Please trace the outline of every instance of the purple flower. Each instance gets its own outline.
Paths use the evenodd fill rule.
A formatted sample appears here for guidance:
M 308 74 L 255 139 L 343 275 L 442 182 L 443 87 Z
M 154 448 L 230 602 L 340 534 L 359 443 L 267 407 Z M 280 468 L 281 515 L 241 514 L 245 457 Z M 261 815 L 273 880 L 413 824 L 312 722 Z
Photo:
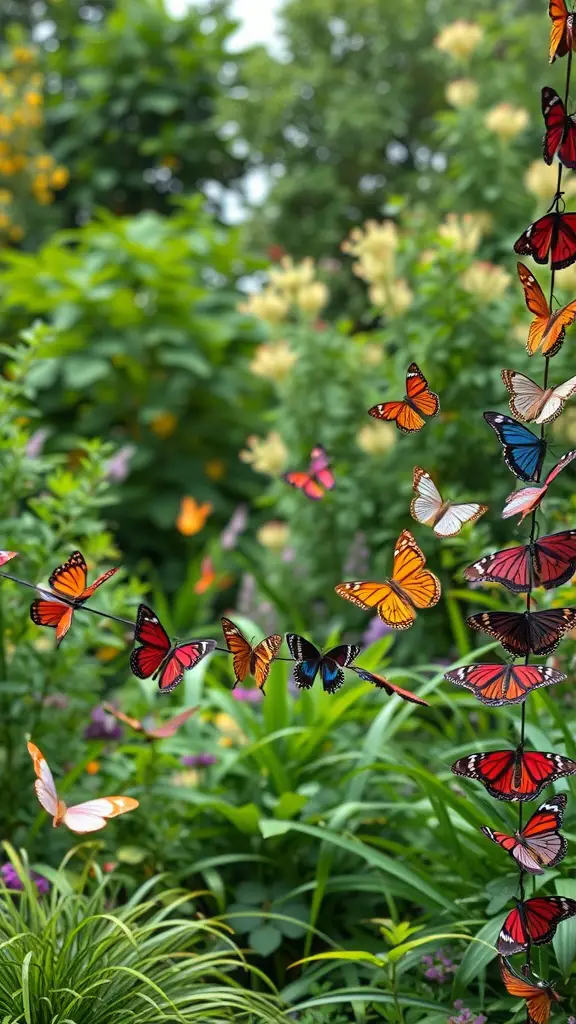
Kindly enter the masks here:
M 392 631 L 392 628 L 383 622 L 379 616 L 374 616 L 368 624 L 361 641 L 362 646 L 368 646 L 380 639 Z
M 202 753 L 194 755 L 185 755 L 181 757 L 180 762 L 184 767 L 195 768 L 202 767 L 206 767 L 217 763 L 217 758 L 215 755 L 207 753 Z
M 454 1008 L 458 1011 L 458 1015 L 449 1018 L 448 1024 L 487 1024 L 487 1018 L 483 1015 L 476 1015 L 468 1008 L 464 1006 L 463 1000 L 459 999 L 454 1002 Z
M 421 963 L 426 969 L 423 974 L 427 980 L 440 984 L 447 982 L 456 971 L 456 965 L 445 953 L 444 949 L 440 949 L 431 955 L 429 954 L 421 957 Z M 462 1022 L 458 1021 L 458 1024 L 465 1024 Z
M 20 891 L 24 890 L 24 885 L 15 868 L 11 863 L 6 863 L 0 869 L 0 874 L 4 883 L 7 888 Z M 31 871 L 30 876 L 31 881 L 35 884 L 40 895 L 47 894 L 51 885 L 46 878 L 36 872 Z
M 245 688 L 237 686 L 232 691 L 232 697 L 236 700 L 251 703 L 260 703 L 264 698 L 264 694 L 257 688 Z
M 245 530 L 248 520 L 248 512 L 247 505 L 241 503 L 235 510 L 231 518 L 221 534 L 220 539 L 220 545 L 223 550 L 228 551 L 235 548 L 240 534 Z
M 84 731 L 84 738 L 96 740 L 119 740 L 122 736 L 122 728 L 114 717 L 106 712 L 102 706 L 96 706 L 91 713 L 91 721 Z
M 118 450 L 108 461 L 106 465 L 105 472 L 106 478 L 114 482 L 119 483 L 123 482 L 129 474 L 130 470 L 129 462 L 137 449 L 132 445 L 125 445 Z
M 44 428 L 40 428 L 31 435 L 26 446 L 25 451 L 26 455 L 31 458 L 36 458 L 41 454 L 45 443 L 49 435 L 49 431 Z

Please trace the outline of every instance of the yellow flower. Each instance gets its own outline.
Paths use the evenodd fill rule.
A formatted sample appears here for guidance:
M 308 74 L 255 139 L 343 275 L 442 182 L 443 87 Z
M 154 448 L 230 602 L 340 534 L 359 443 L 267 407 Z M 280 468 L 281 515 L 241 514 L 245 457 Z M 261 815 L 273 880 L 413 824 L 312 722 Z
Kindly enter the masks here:
M 315 275 L 315 268 L 313 259 L 309 256 L 296 265 L 290 256 L 283 256 L 280 261 L 280 268 L 270 268 L 269 273 L 269 278 L 272 284 L 280 291 L 293 298 L 300 289 L 313 282 Z
M 302 312 L 311 316 L 316 316 L 328 301 L 329 295 L 327 286 L 322 281 L 315 281 L 299 289 L 296 296 L 296 303 Z
M 487 302 L 500 297 L 507 289 L 511 282 L 511 277 L 506 270 L 487 261 L 478 261 L 471 264 L 461 276 L 460 280 L 464 289 L 481 301 Z
M 0 212 L 0 230 L 6 229 L 10 224 L 10 218 L 6 212 Z
M 208 518 L 212 512 L 213 508 L 212 504 L 208 502 L 200 504 L 192 497 L 184 496 L 181 501 L 179 514 L 176 520 L 176 526 L 179 532 L 185 536 L 192 536 L 200 532 L 204 527 Z
M 269 323 L 276 324 L 285 320 L 289 311 L 290 304 L 287 298 L 277 293 L 272 288 L 268 288 L 259 293 L 251 295 L 248 300 L 238 305 L 239 312 L 250 315 Z
M 354 228 L 341 246 L 342 251 L 357 258 L 358 262 L 353 265 L 353 270 L 356 275 L 368 282 L 383 281 L 393 276 L 395 265 L 395 254 L 398 247 L 399 239 L 397 228 L 392 221 L 377 222 L 369 219 L 362 228 Z
M 541 160 L 536 160 L 530 164 L 524 176 L 524 183 L 527 191 L 542 200 L 551 201 L 556 193 L 558 174 L 558 164 L 547 165 Z M 562 182 L 563 191 L 568 196 L 576 194 L 576 181 L 573 176 L 566 175 Z
M 30 90 L 26 92 L 24 98 L 27 105 L 31 107 L 38 107 L 42 105 L 43 101 L 43 97 L 41 93 L 34 90 Z
M 286 547 L 289 537 L 289 528 L 286 523 L 274 520 L 263 524 L 258 530 L 256 535 L 259 543 L 263 546 L 273 551 L 282 551 Z
M 54 164 L 54 160 L 50 153 L 41 153 L 35 157 L 34 163 L 36 167 L 40 170 L 51 170 Z
M 95 775 L 100 771 L 101 765 L 99 761 L 95 760 L 92 760 L 87 763 L 85 768 L 86 772 L 90 775 Z
M 219 741 L 219 746 L 231 746 L 234 744 L 242 744 L 246 742 L 247 738 L 233 717 L 229 714 L 225 712 L 220 712 L 214 716 L 214 724 L 216 728 L 222 735 Z
M 479 92 L 479 87 L 477 83 L 470 79 L 458 79 L 449 83 L 446 87 L 445 93 L 447 101 L 451 106 L 457 109 L 461 109 L 471 106 L 476 102 Z
M 438 228 L 438 236 L 457 252 L 466 252 L 471 253 L 477 250 L 485 230 L 484 214 L 468 213 L 461 215 L 450 213 L 446 216 L 444 223 Z
M 40 173 L 35 175 L 32 182 L 32 186 L 33 190 L 37 190 L 41 192 L 45 191 L 49 188 L 50 184 L 50 180 L 49 176 L 45 173 Z
M 360 357 L 362 362 L 365 366 L 374 367 L 380 365 L 384 357 L 384 353 L 380 345 L 373 343 L 368 343 L 363 346 L 360 351 Z
M 503 102 L 491 108 L 485 116 L 484 123 L 487 129 L 498 136 L 502 140 L 510 140 L 522 132 L 527 126 L 530 120 L 528 111 L 524 108 L 514 107 L 511 103 Z
M 272 343 L 260 345 L 255 351 L 254 357 L 249 368 L 254 375 L 280 383 L 289 374 L 297 360 L 297 356 L 290 347 L 287 341 L 280 340 Z
M 0 204 L 5 205 L 11 203 L 14 197 L 12 191 L 5 189 L 0 189 Z
M 29 63 L 35 61 L 35 51 L 28 47 L 21 45 L 17 45 L 12 48 L 11 55 L 16 63 Z
M 112 661 L 119 653 L 118 648 L 110 645 L 104 645 L 95 651 L 97 659 L 104 663 Z
M 477 48 L 484 35 L 484 31 L 479 24 L 459 19 L 445 26 L 436 37 L 433 45 L 440 51 L 448 54 L 456 59 L 466 59 Z
M 70 177 L 68 169 L 62 166 L 58 166 L 53 171 L 50 178 L 50 183 L 53 188 L 58 190 L 63 188 L 68 184 Z
M 172 412 L 166 411 L 156 415 L 150 422 L 150 428 L 160 438 L 165 439 L 171 436 L 174 432 L 178 422 L 176 417 Z
M 204 469 L 205 473 L 208 478 L 214 481 L 218 481 L 224 477 L 226 470 L 225 464 L 222 460 L 216 459 L 205 462 Z
M 0 133 L 4 135 L 8 135 L 12 132 L 13 123 L 11 118 L 5 114 L 0 114 Z
M 266 438 L 262 439 L 255 435 L 248 436 L 246 443 L 247 447 L 240 452 L 239 456 L 242 461 L 251 465 L 255 471 L 275 476 L 279 475 L 285 468 L 288 457 L 288 451 L 278 431 L 271 431 Z
M 187 769 L 173 774 L 170 780 L 173 785 L 186 788 L 193 788 L 197 787 L 200 780 L 200 773 L 194 769 Z
M 397 438 L 397 430 L 392 424 L 380 421 L 375 422 L 364 425 L 359 431 L 356 439 L 359 448 L 366 453 L 371 455 L 384 454 L 390 450 L 396 444 Z
M 384 284 L 375 284 L 369 290 L 370 299 L 373 304 L 382 308 L 388 316 L 400 315 L 406 311 L 412 303 L 413 295 L 407 283 L 404 279 L 400 279 Z

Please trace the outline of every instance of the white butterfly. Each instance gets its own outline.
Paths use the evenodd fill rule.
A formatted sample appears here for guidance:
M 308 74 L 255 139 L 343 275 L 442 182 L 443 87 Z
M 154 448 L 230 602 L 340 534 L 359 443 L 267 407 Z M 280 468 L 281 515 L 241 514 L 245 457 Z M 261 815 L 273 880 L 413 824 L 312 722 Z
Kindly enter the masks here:
M 545 424 L 553 421 L 562 413 L 565 401 L 576 393 L 576 375 L 557 387 L 542 388 L 530 378 L 514 370 L 504 369 L 501 372 L 502 379 L 510 395 L 509 407 L 514 415 L 524 422 L 534 422 L 538 424 Z
M 448 501 L 444 502 L 439 492 L 428 473 L 419 467 L 415 467 L 413 473 L 413 488 L 418 496 L 411 501 L 411 514 L 418 522 L 428 524 L 432 526 L 436 535 L 442 537 L 453 536 L 458 533 L 464 524 L 476 520 L 487 511 L 488 506 L 477 503 L 468 503 L 454 504 Z
M 138 800 L 123 796 L 113 796 L 91 800 L 68 808 L 64 801 L 59 799 L 52 774 L 44 757 L 39 748 L 28 741 L 28 751 L 33 760 L 36 775 L 35 788 L 38 799 L 43 808 L 53 817 L 53 826 L 57 827 L 64 824 L 72 831 L 80 834 L 97 831 L 105 826 L 108 819 L 135 809 L 140 805 Z

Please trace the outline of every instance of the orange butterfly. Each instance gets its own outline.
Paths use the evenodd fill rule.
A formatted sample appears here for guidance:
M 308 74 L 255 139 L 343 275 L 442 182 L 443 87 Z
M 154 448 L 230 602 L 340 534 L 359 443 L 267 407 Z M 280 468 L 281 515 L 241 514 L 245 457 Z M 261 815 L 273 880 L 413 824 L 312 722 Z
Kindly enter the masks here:
M 59 645 L 71 626 L 74 611 L 83 605 L 98 587 L 118 571 L 118 567 L 109 570 L 96 579 L 91 585 L 87 587 L 87 566 L 84 557 L 80 551 L 75 551 L 65 563 L 57 567 L 49 578 L 49 584 L 55 595 L 54 599 L 45 597 L 33 601 L 30 608 L 31 619 L 36 625 L 47 626 L 56 629 L 56 640 Z M 64 601 L 57 601 L 58 597 L 64 598 Z
M 226 644 L 233 657 L 233 666 L 235 677 L 234 686 L 244 681 L 249 674 L 255 677 L 258 688 L 263 691 L 269 672 L 271 662 L 277 655 L 282 643 L 282 636 L 277 634 L 269 635 L 253 648 L 239 628 L 228 618 L 222 617 L 221 622 Z
M 526 1007 L 528 1024 L 545 1024 L 549 1021 L 552 1002 L 559 1002 L 560 998 L 552 986 L 548 983 L 539 979 L 531 979 L 523 977 L 514 971 L 507 959 L 501 956 L 500 961 L 500 969 L 503 982 L 509 994 L 526 1000 Z
M 569 12 L 566 6 L 565 0 L 549 0 L 549 15 L 552 21 L 552 25 L 550 37 L 549 62 L 553 63 L 557 57 L 561 57 L 567 54 L 570 49 L 576 49 L 576 40 L 574 12 Z
M 438 603 L 441 593 L 441 585 L 436 576 L 424 567 L 427 561 L 409 531 L 405 530 L 401 534 L 395 547 L 392 577 L 381 582 L 347 582 L 337 585 L 335 589 L 339 595 L 357 605 L 365 610 L 376 607 L 379 616 L 386 624 L 395 629 L 407 629 L 412 626 L 416 616 L 416 609 L 430 608 Z
M 422 415 L 432 417 L 436 416 L 440 409 L 439 396 L 430 390 L 426 379 L 419 369 L 416 363 L 411 363 L 407 370 L 406 381 L 406 395 L 403 401 L 394 401 L 378 404 L 369 410 L 369 414 L 375 418 L 390 421 L 395 421 L 398 428 L 407 433 L 418 431 L 426 424 Z
M 148 739 L 161 739 L 170 738 L 175 735 L 180 728 L 187 720 L 199 710 L 199 706 L 187 709 L 160 725 L 149 728 L 141 721 L 131 717 L 119 710 L 109 703 L 104 703 L 102 706 L 105 711 L 113 716 L 119 721 L 136 731 L 141 733 Z
M 552 313 L 541 287 L 529 269 L 523 263 L 517 263 L 518 275 L 524 290 L 526 304 L 529 310 L 535 317 L 530 326 L 526 348 L 529 355 L 534 355 L 542 345 L 542 355 L 552 357 L 559 351 L 563 343 L 566 327 L 571 325 L 576 318 L 576 300 Z

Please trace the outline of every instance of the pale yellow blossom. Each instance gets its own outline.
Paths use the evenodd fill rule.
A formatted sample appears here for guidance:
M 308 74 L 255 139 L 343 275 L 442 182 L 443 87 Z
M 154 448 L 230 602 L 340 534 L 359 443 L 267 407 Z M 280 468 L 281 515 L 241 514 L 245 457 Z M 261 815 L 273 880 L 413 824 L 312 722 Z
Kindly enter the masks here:
M 484 30 L 479 24 L 459 19 L 447 25 L 439 32 L 434 41 L 434 46 L 442 52 L 448 54 L 456 59 L 466 59 L 478 47 L 484 35 Z
M 281 521 L 272 520 L 263 524 L 258 530 L 256 536 L 258 541 L 262 546 L 274 551 L 282 551 L 287 545 L 289 537 L 289 528 L 287 524 Z
M 299 263 L 294 263 L 291 256 L 283 256 L 280 261 L 280 266 L 276 268 L 270 268 L 268 276 L 271 282 L 277 290 L 288 295 L 293 298 L 299 290 L 314 281 L 315 275 L 315 266 L 312 257 L 307 257 Z
M 384 357 L 384 353 L 382 348 L 380 345 L 373 343 L 369 343 L 362 346 L 360 350 L 360 357 L 362 362 L 365 366 L 374 367 L 380 365 Z
M 405 279 L 399 279 L 385 283 L 378 283 L 371 286 L 369 290 L 369 295 L 370 299 L 373 304 L 382 308 L 387 315 L 392 316 L 402 315 L 410 306 L 413 299 L 413 295 Z
M 448 213 L 443 223 L 438 229 L 438 234 L 441 239 L 458 252 L 465 252 L 472 253 L 476 251 L 486 230 L 486 219 L 482 213 L 467 213 L 460 215 L 453 213 Z
M 234 718 L 229 714 L 225 712 L 220 712 L 215 715 L 213 722 L 216 728 L 221 735 L 217 745 L 222 746 L 242 745 L 248 741 L 246 736 Z
M 479 86 L 474 80 L 468 79 L 459 79 L 451 82 L 446 86 L 445 95 L 448 103 L 456 109 L 461 109 L 469 107 L 475 103 L 479 94 Z
M 396 444 L 397 438 L 397 428 L 391 424 L 381 421 L 376 421 L 363 426 L 359 431 L 356 439 L 359 448 L 366 453 L 371 455 L 384 454 L 390 450 Z
M 271 431 L 266 438 L 260 438 L 254 434 L 248 437 L 246 443 L 247 447 L 240 452 L 239 456 L 242 461 L 251 465 L 256 472 L 265 473 L 276 477 L 285 469 L 288 458 L 288 451 L 278 431 Z
M 326 284 L 320 281 L 314 281 L 309 284 L 299 289 L 295 298 L 296 304 L 303 313 L 310 316 L 316 316 L 329 300 L 329 293 Z
M 288 314 L 290 305 L 289 301 L 269 286 L 261 292 L 250 295 L 246 301 L 238 305 L 239 312 L 252 316 L 272 324 L 278 324 L 285 320 Z
M 290 347 L 286 340 L 279 341 L 261 345 L 255 350 L 254 357 L 250 365 L 251 372 L 255 375 L 278 383 L 282 381 L 288 376 L 297 360 L 297 355 Z
M 484 123 L 487 129 L 504 141 L 514 138 L 524 130 L 529 123 L 530 117 L 528 111 L 524 108 L 514 106 L 507 102 L 503 102 L 489 109 L 485 116 Z
M 342 251 L 357 258 L 358 262 L 353 265 L 354 273 L 366 281 L 371 282 L 388 279 L 393 276 L 395 267 L 395 255 L 399 242 L 398 230 L 392 221 L 377 222 L 369 219 L 362 228 L 354 228 L 348 237 L 341 245 Z
M 558 171 L 558 164 L 547 165 L 541 159 L 531 162 L 524 176 L 524 185 L 529 192 L 538 198 L 548 202 L 552 200 L 557 191 Z M 562 182 L 563 191 L 567 196 L 576 194 L 576 177 L 565 175 Z
M 480 300 L 487 302 L 500 297 L 507 289 L 511 282 L 511 275 L 503 268 L 486 261 L 477 261 L 470 265 L 460 278 L 461 283 L 465 290 Z

